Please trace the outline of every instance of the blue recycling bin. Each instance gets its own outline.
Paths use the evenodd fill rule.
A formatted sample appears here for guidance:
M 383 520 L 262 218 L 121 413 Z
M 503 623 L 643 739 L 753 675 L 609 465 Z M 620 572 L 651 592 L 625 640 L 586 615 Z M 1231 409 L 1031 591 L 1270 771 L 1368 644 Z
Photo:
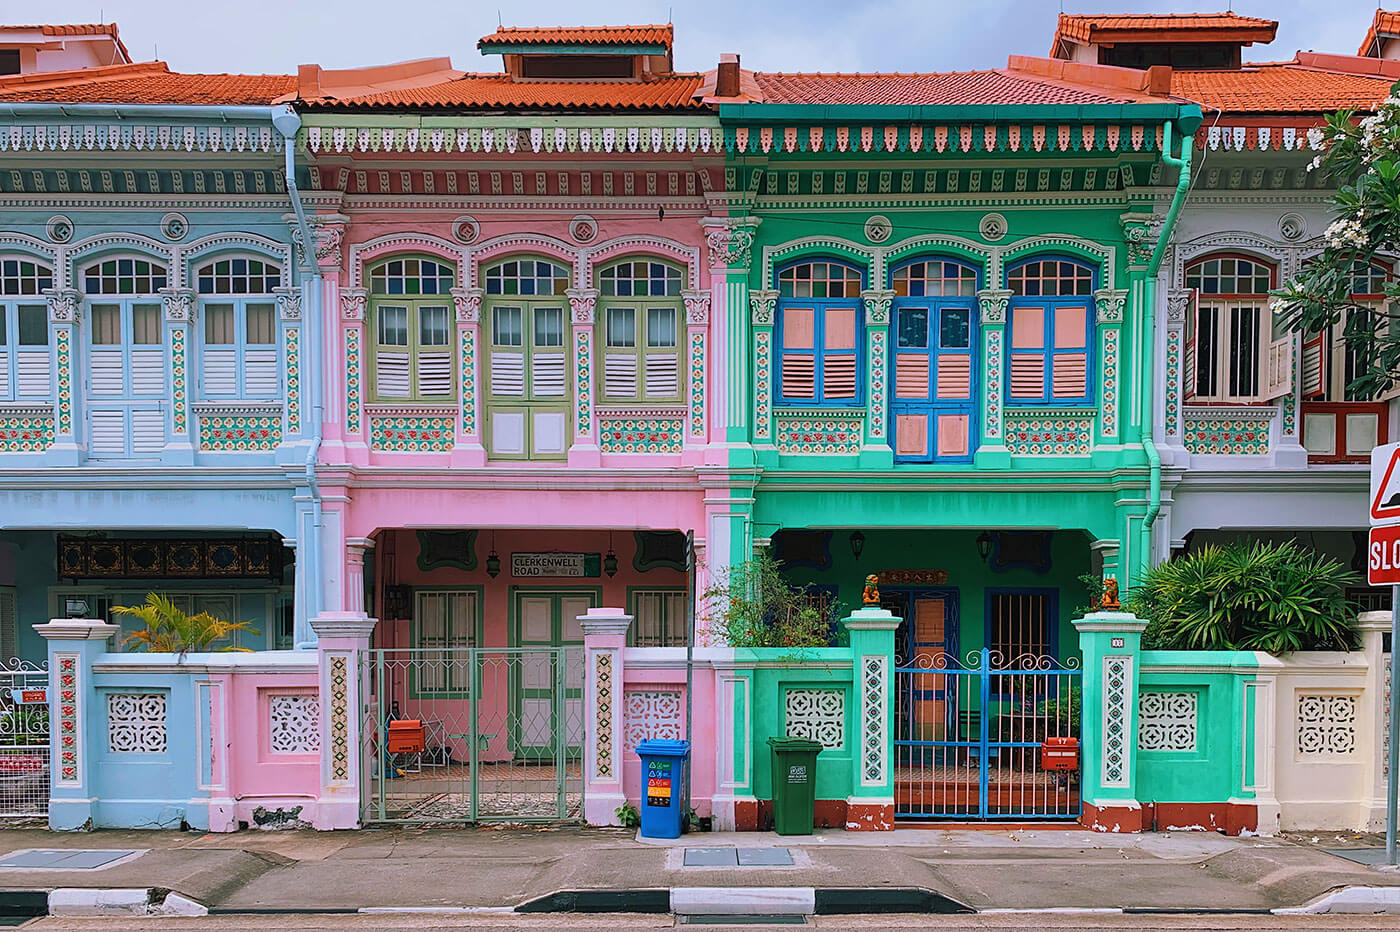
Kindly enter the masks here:
M 688 810 L 687 796 L 690 742 L 677 740 L 650 739 L 640 743 L 636 749 L 641 762 L 641 779 L 640 836 L 651 838 L 672 839 L 680 838 L 684 817 Z

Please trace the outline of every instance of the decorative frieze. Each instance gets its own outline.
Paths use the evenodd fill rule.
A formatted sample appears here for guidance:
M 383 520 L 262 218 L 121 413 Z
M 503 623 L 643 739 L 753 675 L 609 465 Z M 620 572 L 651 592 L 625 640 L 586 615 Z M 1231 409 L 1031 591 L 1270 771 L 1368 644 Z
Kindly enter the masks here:
M 125 121 L 118 123 L 93 122 L 84 118 L 81 123 L 29 123 L 0 125 L 0 151 L 116 151 L 121 150 L 186 152 L 269 153 L 282 151 L 283 137 L 266 123 L 258 124 L 227 123 L 196 126 Z
M 753 432 L 756 440 L 765 441 L 771 439 L 771 417 L 772 385 L 771 362 L 772 333 L 770 329 L 759 329 L 754 332 L 754 425 Z
M 55 442 L 55 422 L 52 405 L 35 406 L 0 406 L 0 452 L 22 453 L 29 452 L 42 452 Z
M 377 451 L 392 452 L 447 452 L 452 449 L 454 442 L 455 417 L 448 415 L 422 415 L 375 413 L 371 412 L 369 416 L 371 448 Z
M 361 347 L 360 329 L 351 328 L 344 331 L 346 374 L 345 390 L 346 404 L 346 432 L 350 434 L 359 434 L 361 430 Z
M 1005 443 L 1010 453 L 1020 455 L 1041 455 L 1074 456 L 1087 455 L 1091 450 L 1094 416 L 1092 412 L 1032 411 L 1012 411 L 1005 416 Z
M 1139 691 L 1139 718 L 1138 749 L 1144 751 L 1173 751 L 1188 752 L 1197 750 L 1197 730 L 1198 692 L 1173 692 Z
M 464 326 L 460 331 L 460 358 L 461 412 L 463 432 L 469 436 L 477 434 L 475 374 L 476 376 L 476 329 Z
M 301 429 L 300 383 L 299 328 L 292 326 L 284 330 L 284 349 L 287 371 L 286 410 L 287 430 L 293 434 L 299 434 Z
M 1105 436 L 1112 438 L 1118 434 L 1120 347 L 1120 329 L 1114 325 L 1102 329 L 1102 361 L 1101 366 L 1102 388 L 1102 430 Z
M 776 413 L 776 438 L 775 445 L 780 453 L 801 454 L 851 454 L 859 452 L 862 443 L 865 417 L 865 411 L 813 414 L 805 412 L 790 411 Z
M 684 416 L 678 415 L 650 416 L 603 413 L 599 415 L 598 443 L 602 453 L 680 453 L 683 446 Z
M 208 451 L 265 451 L 274 449 L 282 440 L 282 416 L 279 410 L 275 412 L 232 414 L 198 412 L 200 449 Z
M 1259 455 L 1269 453 L 1270 422 L 1266 419 L 1253 417 L 1193 417 L 1188 413 L 1185 419 L 1183 430 L 1183 444 L 1188 451 L 1195 454 L 1236 454 Z
M 188 328 L 181 326 L 170 330 L 171 346 L 173 432 L 177 437 L 186 434 L 188 426 L 187 383 L 187 344 Z
M 592 308 L 591 301 L 588 311 L 589 319 L 587 325 L 579 325 L 576 319 L 574 330 L 574 363 L 575 429 L 578 437 L 589 437 L 592 433 L 593 414 L 592 397 L 593 379 L 592 326 Z

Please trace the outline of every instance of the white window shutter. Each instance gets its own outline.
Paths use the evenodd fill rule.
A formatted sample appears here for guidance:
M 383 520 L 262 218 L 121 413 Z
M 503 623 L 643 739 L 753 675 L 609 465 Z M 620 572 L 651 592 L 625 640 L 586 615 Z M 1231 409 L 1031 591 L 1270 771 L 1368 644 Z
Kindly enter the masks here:
M 490 414 L 491 428 L 491 452 L 501 455 L 523 455 L 525 451 L 525 414 L 519 411 L 505 412 L 498 412 Z
M 89 447 L 92 454 L 99 456 L 115 456 L 124 454 L 126 450 L 126 411 L 121 409 L 95 409 L 90 412 L 90 430 Z
M 1294 358 L 1292 350 L 1292 335 L 1290 334 L 1269 343 L 1267 353 L 1265 378 L 1261 396 L 1265 401 L 1280 397 L 1292 391 Z
M 49 348 L 43 347 L 35 349 L 20 349 L 16 351 L 17 374 L 17 395 L 28 397 L 46 397 L 52 394 L 51 361 Z M 3 362 L 0 362 L 0 370 L 4 369 Z
M 120 349 L 104 348 L 93 348 L 91 352 L 90 365 L 90 389 L 93 395 L 121 395 L 124 387 L 124 363 L 123 354 Z
M 165 388 L 165 350 L 161 349 L 132 349 L 131 354 L 131 382 L 133 394 L 146 395 L 154 395 L 163 393 Z
M 236 350 L 229 348 L 223 349 L 205 349 L 203 356 L 202 365 L 205 393 L 212 395 L 233 395 L 237 393 L 237 365 Z
M 6 349 L 0 346 L 0 398 L 8 399 L 10 396 L 9 381 L 7 375 L 9 368 L 9 354 Z
M 420 350 L 418 357 L 418 374 L 419 394 L 423 396 L 444 397 L 451 395 L 452 385 L 452 357 L 450 352 L 426 351 Z
M 648 396 L 659 398 L 671 398 L 679 393 L 678 374 L 678 357 L 674 354 L 651 354 L 646 357 L 646 391 Z
M 548 412 L 538 411 L 533 413 L 532 434 L 534 454 L 560 454 L 566 451 L 565 427 L 566 415 L 561 412 Z
M 410 357 L 407 351 L 387 351 L 380 347 L 376 355 L 376 391 L 380 397 L 408 397 L 410 393 Z
M 544 353 L 536 351 L 531 359 L 531 392 L 536 397 L 563 397 L 566 393 L 565 373 L 566 369 L 566 356 L 562 353 Z
M 136 454 L 148 454 L 160 452 L 165 443 L 165 412 L 157 407 L 156 409 L 138 409 L 132 411 L 132 452 Z
M 638 376 L 637 371 L 637 359 L 635 353 L 615 352 L 610 351 L 604 355 L 604 395 L 623 399 L 636 397 Z
M 490 390 L 493 395 L 508 397 L 524 397 L 524 353 L 494 350 L 490 357 Z
M 273 349 L 250 350 L 245 351 L 245 394 L 254 397 L 270 397 L 279 394 L 280 382 L 278 351 Z

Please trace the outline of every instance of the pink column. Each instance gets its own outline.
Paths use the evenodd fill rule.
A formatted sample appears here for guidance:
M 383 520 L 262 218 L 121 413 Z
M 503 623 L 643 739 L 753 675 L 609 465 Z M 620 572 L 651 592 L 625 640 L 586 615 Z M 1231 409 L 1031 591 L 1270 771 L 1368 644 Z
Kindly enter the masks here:
M 622 748 L 624 657 L 627 633 L 633 618 L 619 608 L 594 608 L 578 618 L 584 634 L 585 660 L 585 757 L 584 790 L 585 822 L 596 825 L 619 825 L 615 810 L 624 804 Z
M 336 392 L 343 409 L 341 431 L 347 460 L 357 464 L 366 464 L 368 453 L 367 429 L 368 420 L 364 407 L 368 384 L 365 362 L 368 354 L 364 321 L 367 303 L 367 294 L 364 288 L 339 288 L 339 326 L 327 327 L 338 339 L 338 343 L 326 358 L 340 361 L 342 366 L 327 366 L 327 393 Z M 344 373 L 343 379 L 336 377 Z
M 686 374 L 684 396 L 687 405 L 686 430 L 686 444 L 688 448 L 701 447 L 706 443 L 708 434 L 706 427 L 707 397 L 709 393 L 709 348 L 708 344 L 711 296 L 709 291 L 688 291 L 682 292 L 686 310 L 686 335 L 683 351 L 686 364 L 683 370 Z M 687 459 L 696 462 L 703 462 L 703 457 L 693 455 Z
M 321 701 L 321 794 L 313 826 L 319 830 L 359 828 L 360 824 L 361 789 L 369 768 L 361 735 L 361 716 L 367 684 L 360 658 L 367 648 L 377 620 L 359 612 L 324 612 L 310 622 L 318 638 L 318 678 Z
M 595 306 L 598 292 L 593 289 L 569 289 L 567 293 L 572 309 L 572 339 L 569 371 L 574 375 L 574 396 L 572 433 L 574 438 L 568 452 L 569 466 L 597 466 L 601 464 L 601 454 L 598 446 L 593 391 Z
M 345 588 L 343 605 L 346 611 L 354 613 L 364 613 L 364 560 L 366 551 L 374 547 L 374 539 L 364 538 L 345 538 Z
M 485 466 L 486 457 L 481 438 L 483 423 L 479 374 L 484 354 L 480 339 L 480 318 L 483 290 L 478 288 L 458 288 L 452 290 L 457 322 L 460 408 L 458 412 L 456 438 L 451 458 L 452 466 Z

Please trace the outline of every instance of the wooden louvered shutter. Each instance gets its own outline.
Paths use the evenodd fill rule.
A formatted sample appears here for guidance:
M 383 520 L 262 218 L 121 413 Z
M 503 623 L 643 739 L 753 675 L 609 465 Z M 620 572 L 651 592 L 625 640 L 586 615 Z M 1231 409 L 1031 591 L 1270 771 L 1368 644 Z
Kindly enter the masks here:
M 564 349 L 565 317 L 561 308 L 533 308 L 527 316 L 529 324 L 526 331 L 531 341 L 529 358 L 530 378 L 529 396 L 534 399 L 549 399 L 562 398 L 567 395 L 567 357 Z
M 524 397 L 524 352 L 517 350 L 505 350 L 497 348 L 492 351 L 490 359 L 490 387 L 492 395 L 506 397 Z
M 566 359 L 564 353 L 559 350 L 540 351 L 535 349 L 531 357 L 531 395 L 537 398 L 554 398 L 563 397 L 566 393 Z
M 1196 394 L 1197 386 L 1198 344 L 1198 313 L 1193 290 L 1187 310 L 1183 337 L 1184 341 L 1182 369 L 1182 398 L 1191 398 Z
M 133 349 L 131 353 L 131 374 L 133 395 L 157 395 L 163 393 L 165 388 L 165 352 L 163 348 Z
M 970 398 L 971 359 L 970 355 L 960 353 L 952 354 L 944 352 L 939 355 L 937 370 L 937 396 L 940 400 L 965 399 Z
M 1258 310 L 1261 332 L 1264 338 L 1264 349 L 1265 355 L 1261 399 L 1266 401 L 1284 396 L 1292 392 L 1295 360 L 1293 349 L 1293 333 L 1286 330 L 1282 336 L 1275 336 L 1272 315 L 1266 305 Z
M 1045 306 L 1013 307 L 1011 322 L 1010 379 L 1010 397 L 1014 399 L 1040 399 L 1048 395 L 1046 384 Z
M 158 408 L 134 409 L 131 413 L 132 452 L 136 454 L 151 454 L 160 452 L 165 442 L 165 412 Z
M 9 379 L 8 377 L 11 355 L 8 349 L 4 344 L 0 344 L 0 398 L 7 399 L 10 397 Z M 0 309 L 0 314 L 3 314 L 3 309 Z M 4 327 L 1 323 L 0 327 Z
M 646 392 L 649 398 L 672 398 L 679 393 L 678 368 L 678 356 L 674 353 L 652 353 L 647 354 L 645 363 L 646 375 Z
M 1087 306 L 1060 306 L 1053 309 L 1053 345 L 1051 381 L 1051 398 L 1056 399 L 1083 399 L 1087 394 L 1087 364 L 1088 352 L 1087 341 L 1089 310 Z
M 46 347 L 32 349 L 21 346 L 16 350 L 17 394 L 22 397 L 49 396 L 52 390 L 51 363 L 50 350 Z M 5 367 L 0 363 L 0 371 Z
M 126 411 L 122 409 L 95 409 L 90 412 L 90 430 L 89 447 L 92 454 L 99 456 L 122 455 L 126 449 Z
M 610 399 L 636 399 L 638 384 L 639 353 L 636 313 L 635 308 L 608 308 L 605 312 L 605 344 L 603 358 L 603 394 Z
M 643 365 L 646 394 L 649 400 L 673 400 L 680 392 L 677 322 L 677 314 L 675 308 L 647 308 L 646 315 L 645 352 Z
M 816 400 L 815 360 L 815 310 L 811 308 L 783 308 L 782 316 L 781 393 L 784 398 L 804 400 Z
M 417 308 L 418 324 L 418 341 L 416 365 L 417 395 L 426 398 L 445 398 L 452 394 L 453 381 L 449 315 L 446 307 L 429 307 Z
M 1309 335 L 1303 340 L 1301 350 L 1301 395 L 1306 400 L 1321 398 L 1326 395 L 1328 379 L 1328 357 L 1331 346 L 1325 331 Z
M 377 350 L 375 375 L 377 394 L 382 397 L 407 398 L 411 392 L 410 365 L 410 352 L 406 349 L 388 349 L 381 347 Z
M 280 382 L 279 354 L 276 345 L 277 336 L 275 315 L 271 305 L 254 304 L 245 309 L 245 322 L 244 391 L 250 397 L 271 397 L 279 394 Z
M 855 308 L 836 307 L 825 309 L 823 327 L 822 377 L 821 393 L 824 400 L 854 400 L 857 395 L 857 340 L 856 313 Z

